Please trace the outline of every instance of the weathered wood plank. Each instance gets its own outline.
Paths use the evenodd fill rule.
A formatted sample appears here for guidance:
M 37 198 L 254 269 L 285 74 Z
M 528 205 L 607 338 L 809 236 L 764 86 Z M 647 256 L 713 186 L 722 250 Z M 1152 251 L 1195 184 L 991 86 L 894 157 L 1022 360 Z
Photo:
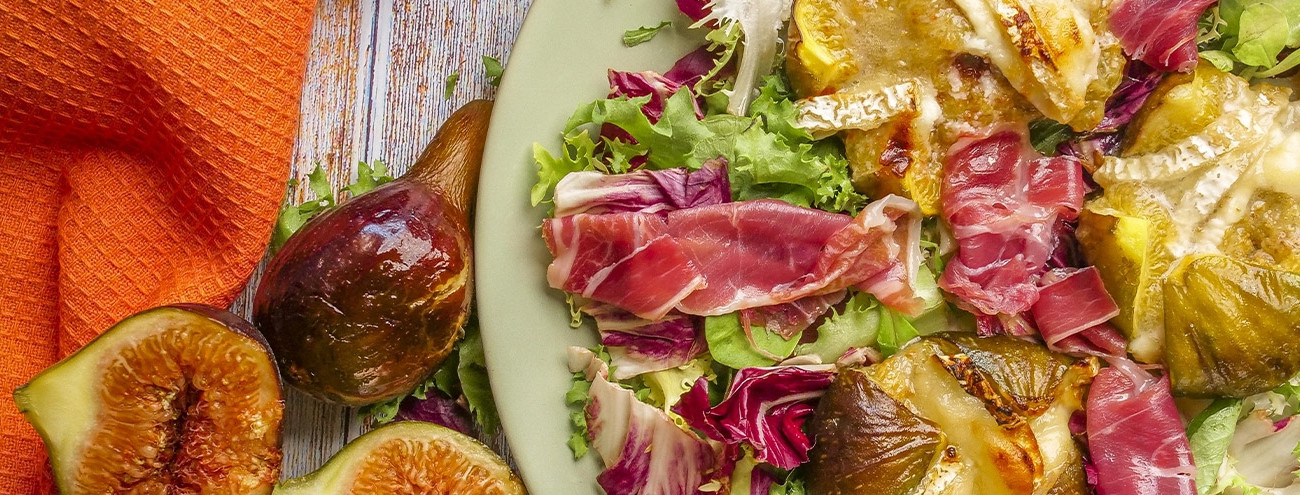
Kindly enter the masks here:
M 486 54 L 504 61 L 531 0 L 473 0 L 469 2 L 442 0 L 321 0 L 317 9 L 301 105 L 302 112 L 292 165 L 294 177 L 303 182 L 317 163 L 324 167 L 336 188 L 351 182 L 357 161 L 383 160 L 396 172 L 404 172 L 448 115 L 462 104 L 476 98 L 492 97 L 494 89 L 487 83 L 480 57 Z M 291 478 L 315 470 L 349 440 L 366 429 L 352 409 L 325 404 L 292 389 L 287 392 L 284 475 Z M 250 305 L 261 271 L 261 267 L 232 309 L 248 318 Z M 451 99 L 443 99 L 446 77 L 454 72 L 461 76 Z M 305 187 L 289 192 L 297 202 L 312 198 Z M 485 439 L 499 451 L 509 456 L 502 437 Z
M 338 186 L 350 183 L 356 161 L 367 159 L 365 145 L 368 122 L 374 41 L 378 0 L 322 0 L 317 9 L 304 83 L 299 130 L 292 163 L 293 175 L 302 182 L 318 163 L 327 170 L 332 183 Z M 288 389 L 286 396 L 284 476 L 298 476 L 315 470 L 346 442 L 348 428 L 356 414 L 348 409 L 323 403 L 293 389 Z M 233 309 L 246 317 L 250 317 L 250 303 L 261 272 L 260 268 Z M 296 202 L 312 198 L 304 186 L 290 192 Z

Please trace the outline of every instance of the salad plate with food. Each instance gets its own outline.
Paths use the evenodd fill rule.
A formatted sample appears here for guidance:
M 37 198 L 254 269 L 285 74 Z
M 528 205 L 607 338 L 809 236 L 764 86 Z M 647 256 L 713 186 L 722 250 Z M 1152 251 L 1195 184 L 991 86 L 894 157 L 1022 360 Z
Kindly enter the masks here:
M 1300 378 L 1300 109 L 1293 83 L 1300 56 L 1300 3 L 1283 0 L 1019 0 L 680 0 L 639 2 L 537 2 L 522 32 L 494 112 L 478 205 L 476 249 L 483 338 L 501 417 L 525 481 L 533 493 L 684 494 L 1300 494 Z

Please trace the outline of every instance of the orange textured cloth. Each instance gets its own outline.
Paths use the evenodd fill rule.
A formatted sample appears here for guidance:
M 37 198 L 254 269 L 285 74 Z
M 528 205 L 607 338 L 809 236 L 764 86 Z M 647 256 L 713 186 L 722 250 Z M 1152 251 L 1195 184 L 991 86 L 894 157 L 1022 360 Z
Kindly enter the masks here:
M 69 354 L 126 315 L 158 305 L 183 301 L 228 305 L 261 258 L 287 180 L 314 0 L 0 0 L 0 390 L 0 494 L 51 493 L 45 451 L 35 431 L 19 414 L 10 393 L 42 369 Z

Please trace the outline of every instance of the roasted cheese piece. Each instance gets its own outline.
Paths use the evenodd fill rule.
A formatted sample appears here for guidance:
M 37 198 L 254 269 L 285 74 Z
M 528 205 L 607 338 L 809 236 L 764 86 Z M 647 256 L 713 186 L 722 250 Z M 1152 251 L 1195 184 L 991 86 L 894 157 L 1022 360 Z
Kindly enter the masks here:
M 1252 86 L 1245 80 L 1203 63 L 1193 74 L 1163 80 L 1129 128 L 1120 157 L 1104 157 L 1093 176 L 1105 193 L 1086 204 L 1077 233 L 1084 256 L 1097 267 L 1122 313 L 1111 322 L 1130 338 L 1129 350 L 1139 361 L 1164 363 L 1169 370 L 1174 392 L 1180 395 L 1242 397 L 1274 388 L 1300 370 L 1300 319 L 1300 236 L 1295 227 L 1300 219 L 1300 190 L 1297 186 L 1297 157 L 1300 153 L 1300 102 L 1290 101 L 1291 90 L 1263 83 Z
M 927 215 L 937 214 L 943 156 L 962 134 L 1000 122 L 1028 121 L 1047 116 L 1082 130 L 1094 128 L 1104 114 L 1104 103 L 1122 76 L 1123 58 L 1115 38 L 1105 30 L 1105 6 L 1098 0 L 868 0 L 797 0 L 795 4 L 787 56 L 787 72 L 802 97 L 800 123 L 821 137 L 839 132 L 844 138 L 856 188 L 874 196 L 895 193 L 913 198 Z
M 1039 345 L 1007 337 L 980 338 L 964 334 L 943 334 L 918 340 L 883 362 L 863 369 L 843 370 L 820 404 L 811 429 L 816 437 L 808 472 L 809 492 L 829 495 L 867 493 L 910 495 L 980 495 L 1087 494 L 1081 451 L 1069 431 L 1069 418 L 1082 408 L 1083 391 L 1097 371 L 1096 359 L 1077 361 L 1051 352 Z

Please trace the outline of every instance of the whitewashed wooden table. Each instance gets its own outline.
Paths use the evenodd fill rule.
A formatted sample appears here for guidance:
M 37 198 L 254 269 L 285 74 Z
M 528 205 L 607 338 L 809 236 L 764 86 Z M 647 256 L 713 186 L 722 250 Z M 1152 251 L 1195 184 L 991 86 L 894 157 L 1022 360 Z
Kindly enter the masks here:
M 398 173 L 405 171 L 450 112 L 469 100 L 493 97 L 494 89 L 486 80 L 481 56 L 491 56 L 505 62 L 531 0 L 321 0 L 317 7 L 301 105 L 301 118 L 292 164 L 293 176 L 302 179 L 320 162 L 337 188 L 352 181 L 358 161 L 382 160 Z M 354 410 L 322 403 L 294 390 L 287 390 L 284 475 L 291 478 L 314 471 L 347 442 L 364 433 L 364 426 Z M 255 275 L 232 310 L 249 318 L 249 304 L 259 275 Z M 451 99 L 444 99 L 445 80 L 453 73 L 460 75 Z M 503 439 L 487 439 L 496 450 L 508 456 Z M 297 201 L 312 199 L 304 187 L 293 193 Z

